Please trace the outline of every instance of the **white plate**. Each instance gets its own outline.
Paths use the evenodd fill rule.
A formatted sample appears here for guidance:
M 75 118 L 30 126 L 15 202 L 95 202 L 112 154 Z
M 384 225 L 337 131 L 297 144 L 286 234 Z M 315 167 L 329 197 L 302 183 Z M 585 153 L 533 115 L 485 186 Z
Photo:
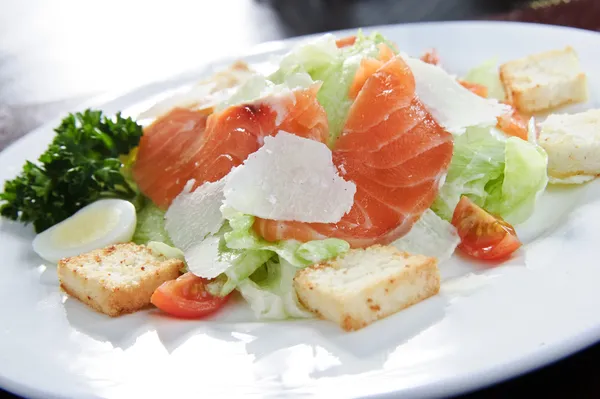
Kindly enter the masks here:
M 31 397 L 210 397 L 249 394 L 275 397 L 305 395 L 344 397 L 394 393 L 404 397 L 445 396 L 481 387 L 538 367 L 587 346 L 600 338 L 600 291 L 596 288 L 600 277 L 600 234 L 596 224 L 600 217 L 600 184 L 594 183 L 579 189 L 550 189 L 532 219 L 518 230 L 526 244 L 517 257 L 501 267 L 488 267 L 456 259 L 442 265 L 444 281 L 440 295 L 355 333 L 344 333 L 335 325 L 319 320 L 270 323 L 255 323 L 243 307 L 229 307 L 228 313 L 206 321 L 177 321 L 149 311 L 110 320 L 59 292 L 54 266 L 46 265 L 31 251 L 32 230 L 4 220 L 0 221 L 0 252 L 2 256 L 0 293 L 0 387 Z M 447 69 L 458 74 L 495 55 L 501 61 L 552 48 L 574 45 L 590 78 L 592 97 L 588 106 L 599 106 L 600 34 L 563 28 L 506 23 L 462 23 L 420 24 L 382 27 L 378 29 L 412 55 L 431 47 L 437 47 Z M 14 176 L 26 159 L 34 158 L 45 149 L 57 121 L 53 121 L 24 138 L 0 154 L 0 180 Z M 130 108 L 153 95 L 199 78 L 199 72 L 164 81 L 97 105 L 109 112 Z M 249 60 L 266 61 L 270 52 L 285 49 L 290 41 L 263 45 Z

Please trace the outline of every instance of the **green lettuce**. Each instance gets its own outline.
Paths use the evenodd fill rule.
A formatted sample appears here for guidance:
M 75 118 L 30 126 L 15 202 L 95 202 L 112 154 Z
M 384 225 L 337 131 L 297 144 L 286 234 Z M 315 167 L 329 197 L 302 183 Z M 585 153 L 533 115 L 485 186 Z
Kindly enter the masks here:
M 480 65 L 470 70 L 463 79 L 465 81 L 471 83 L 479 84 L 487 87 L 488 91 L 488 98 L 494 98 L 500 101 L 504 101 L 506 97 L 505 91 L 499 75 L 497 60 L 494 58 L 484 62 Z
M 445 182 L 432 206 L 433 210 L 443 219 L 450 220 L 461 195 L 465 195 L 487 211 L 502 217 L 510 223 L 515 224 L 524 222 L 531 214 L 537 198 L 547 185 L 547 155 L 541 147 L 516 137 L 507 137 L 497 129 L 469 128 L 465 134 L 454 137 L 454 153 Z
M 210 284 L 208 288 L 212 295 L 223 296 L 228 294 L 236 288 L 237 284 L 250 276 L 258 268 L 270 259 L 274 254 L 273 252 L 260 249 L 251 249 L 245 250 L 232 248 L 228 248 L 225 240 L 224 235 L 232 231 L 229 223 L 225 223 L 216 234 L 208 236 L 197 246 L 185 253 L 188 264 L 188 270 L 198 276 L 207 276 L 213 269 L 225 271 L 220 274 Z
M 258 319 L 264 319 L 279 320 L 289 318 L 309 318 L 314 316 L 302 306 L 299 301 L 295 290 L 293 287 L 293 279 L 297 270 L 295 266 L 283 259 L 276 260 L 272 259 L 263 265 L 247 279 L 238 284 L 237 288 L 240 293 L 249 304 Z
M 133 236 L 132 241 L 139 245 L 146 245 L 152 251 L 167 258 L 179 259 L 183 261 L 184 265 L 180 272 L 184 273 L 187 272 L 187 263 L 183 252 L 174 246 L 165 228 L 164 216 L 165 212 L 152 203 L 149 199 L 143 199 L 141 208 L 137 214 L 137 222 L 135 231 Z
M 226 222 L 218 234 L 207 238 L 201 245 L 214 246 L 214 254 L 207 250 L 206 255 L 225 265 L 225 271 L 208 285 L 208 290 L 214 295 L 224 296 L 236 289 L 243 295 L 259 318 L 272 318 L 281 319 L 289 317 L 306 317 L 305 312 L 297 302 L 291 281 L 297 270 L 313 264 L 333 258 L 349 250 L 350 246 L 346 241 L 332 238 L 301 243 L 294 240 L 268 242 L 257 235 L 252 228 L 255 220 L 254 216 L 244 214 L 223 206 L 222 211 Z M 202 267 L 206 266 L 208 262 L 198 262 L 190 271 L 202 276 Z
M 139 245 L 146 244 L 151 241 L 160 242 L 170 246 L 174 246 L 166 231 L 164 219 L 165 212 L 159 208 L 148 199 L 145 204 L 137 214 L 137 223 L 134 235 L 132 241 Z
M 484 204 L 484 208 L 491 213 L 500 215 L 506 220 L 515 224 L 523 222 L 532 214 L 537 198 L 543 191 L 548 183 L 547 168 L 547 153 L 540 147 L 515 137 L 511 137 L 506 140 L 505 154 L 504 177 L 501 184 L 490 188 L 489 195 Z

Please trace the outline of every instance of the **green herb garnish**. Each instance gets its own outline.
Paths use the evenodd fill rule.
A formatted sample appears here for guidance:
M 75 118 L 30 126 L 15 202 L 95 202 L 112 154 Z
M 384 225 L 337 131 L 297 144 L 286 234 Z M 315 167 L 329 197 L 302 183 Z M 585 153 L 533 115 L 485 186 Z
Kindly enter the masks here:
M 0 214 L 5 217 L 25 223 L 33 223 L 36 232 L 40 232 L 64 220 L 83 207 L 101 198 L 113 198 L 134 199 L 138 193 L 135 184 L 123 174 L 123 156 L 128 154 L 137 146 L 142 135 L 142 127 L 130 118 L 122 118 L 119 112 L 113 120 L 102 115 L 102 111 L 88 110 L 81 113 L 71 114 L 63 119 L 59 127 L 55 129 L 56 135 L 46 152 L 39 157 L 38 164 L 27 161 L 18 177 L 5 183 L 4 192 L 0 194 Z

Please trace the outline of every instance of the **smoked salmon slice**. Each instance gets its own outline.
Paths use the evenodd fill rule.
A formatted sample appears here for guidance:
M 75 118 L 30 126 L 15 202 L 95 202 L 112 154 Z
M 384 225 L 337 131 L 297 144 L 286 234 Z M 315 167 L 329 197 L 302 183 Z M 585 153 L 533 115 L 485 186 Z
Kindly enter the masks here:
M 273 135 L 282 130 L 325 143 L 328 136 L 328 129 L 326 113 L 315 97 L 320 86 L 315 85 L 308 89 L 294 91 L 292 95 L 270 99 L 277 102 L 277 111 L 266 102 L 232 106 L 219 113 L 207 116 L 201 111 L 177 108 L 166 114 L 144 129 L 144 134 L 140 141 L 136 162 L 133 168 L 133 176 L 141 192 L 162 209 L 166 209 L 190 179 L 195 179 L 197 185 L 218 180 L 230 172 L 232 168 L 239 165 L 252 153 L 262 147 L 264 136 Z
M 387 244 L 406 234 L 424 211 L 430 207 L 447 172 L 453 151 L 452 135 L 437 124 L 415 94 L 415 82 L 411 70 L 401 58 L 394 57 L 382 65 L 364 82 L 349 112 L 347 121 L 333 151 L 333 160 L 344 178 L 354 182 L 357 187 L 353 206 L 340 222 L 331 224 L 294 222 L 257 219 L 254 226 L 256 232 L 269 241 L 292 239 L 303 241 L 332 237 L 344 239 L 354 247 L 364 247 L 376 244 Z
M 134 179 L 140 191 L 154 202 L 159 207 L 166 208 L 172 199 L 180 193 L 191 175 L 190 170 L 195 161 L 191 156 L 191 149 L 197 148 L 202 145 L 207 121 L 207 115 L 199 111 L 195 111 L 182 108 L 175 108 L 146 128 L 139 144 L 137 157 L 132 170 Z
M 361 59 L 361 63 L 359 68 L 355 74 L 353 81 L 350 87 L 348 95 L 351 99 L 355 99 L 368 78 L 374 74 L 383 64 L 393 58 L 395 55 L 392 50 L 385 43 L 381 43 L 378 45 L 379 51 L 378 59 L 368 58 Z

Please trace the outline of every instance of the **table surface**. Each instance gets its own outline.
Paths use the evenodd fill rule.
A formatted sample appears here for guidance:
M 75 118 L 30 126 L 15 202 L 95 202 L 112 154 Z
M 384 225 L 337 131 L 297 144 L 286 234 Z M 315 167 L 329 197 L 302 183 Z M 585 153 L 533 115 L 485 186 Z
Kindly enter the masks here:
M 154 80 L 164 78 L 221 57 L 232 56 L 260 42 L 311 33 L 378 24 L 441 20 L 494 19 L 534 22 L 564 25 L 600 31 L 600 0 L 557 0 L 528 2 L 515 0 L 480 1 L 470 0 L 239 0 L 146 2 L 142 0 L 27 0 L 0 0 L 0 150 L 10 143 L 46 121 L 101 93 L 126 90 Z M 600 398 L 600 380 L 596 376 L 600 366 L 600 343 L 553 365 L 486 389 L 462 397 L 467 398 L 504 398 L 525 391 L 553 397 Z

